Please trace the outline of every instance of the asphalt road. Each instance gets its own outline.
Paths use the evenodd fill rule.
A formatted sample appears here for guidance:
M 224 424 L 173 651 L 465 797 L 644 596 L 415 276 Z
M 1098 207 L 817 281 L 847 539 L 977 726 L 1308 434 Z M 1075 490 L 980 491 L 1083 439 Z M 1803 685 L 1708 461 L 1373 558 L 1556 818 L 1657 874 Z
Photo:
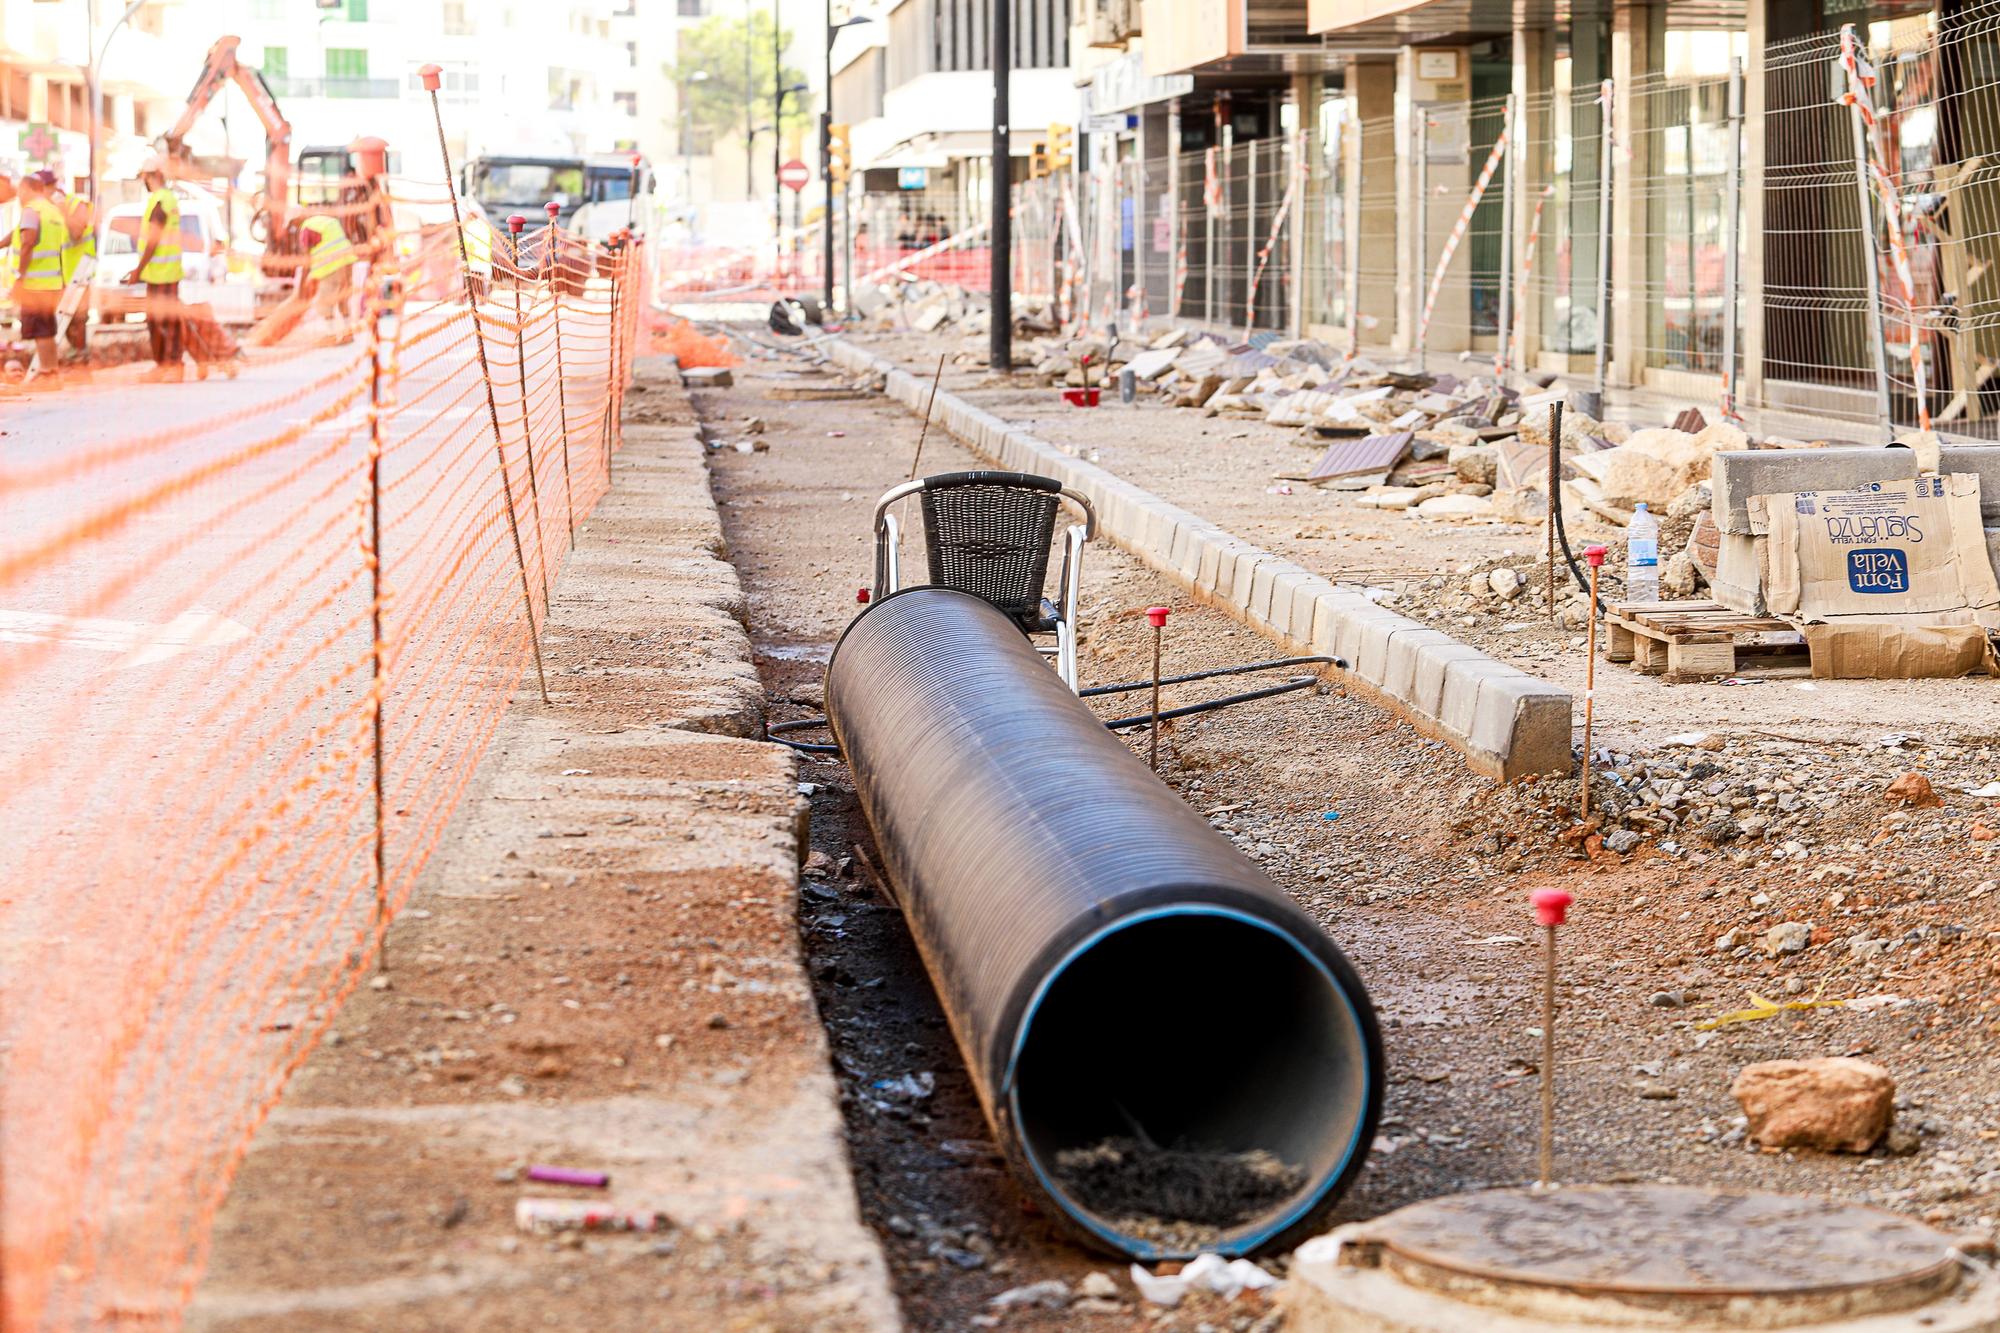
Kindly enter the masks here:
M 2 1324 L 155 1316 L 177 1309 L 231 1164 L 287 1076 L 360 975 L 376 912 L 371 578 L 364 543 L 371 498 L 367 345 L 312 346 L 322 331 L 311 323 L 285 347 L 251 353 L 238 378 L 151 385 L 125 366 L 82 388 L 5 399 L 0 432 L 0 764 L 8 774 L 0 866 L 0 1255 L 7 1273 Z M 388 895 L 404 892 L 519 680 L 528 655 L 521 580 L 469 312 L 461 305 L 406 311 L 394 401 L 382 410 L 379 485 L 389 682 L 383 695 Z M 600 492 L 609 323 L 596 284 L 582 303 L 565 302 L 561 395 L 546 299 L 517 359 L 511 327 L 487 334 L 502 441 L 537 623 L 570 527 Z M 511 292 L 485 312 L 512 321 Z

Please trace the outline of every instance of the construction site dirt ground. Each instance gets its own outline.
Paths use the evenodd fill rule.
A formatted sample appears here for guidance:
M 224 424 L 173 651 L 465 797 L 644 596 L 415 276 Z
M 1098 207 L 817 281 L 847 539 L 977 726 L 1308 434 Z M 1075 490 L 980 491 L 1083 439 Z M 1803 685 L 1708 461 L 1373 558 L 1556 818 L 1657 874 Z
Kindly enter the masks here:
M 1787 773 L 1817 764 L 1856 786 L 1802 813 L 1799 854 L 1759 842 L 1618 855 L 1577 845 L 1573 779 L 1500 786 L 1471 774 L 1455 753 L 1337 688 L 1267 700 L 1174 725 L 1163 744 L 1163 777 L 1273 875 L 1351 953 L 1381 1013 L 1389 1063 L 1386 1115 L 1370 1164 L 1337 1216 L 1356 1219 L 1437 1194 L 1532 1179 L 1535 1159 L 1540 963 L 1527 894 L 1553 884 L 1579 896 L 1563 937 L 1556 1166 L 1563 1180 L 1738 1184 L 1864 1200 L 1989 1235 L 2000 1213 L 2000 1078 L 1987 1057 L 2000 1011 L 2000 906 L 1980 802 L 1946 780 L 1992 760 L 2000 741 L 1984 680 L 1795 691 L 1788 681 L 1735 691 L 1634 679 L 1599 702 L 1633 741 L 1701 728 L 1727 737 L 1728 750 L 1686 752 L 1744 786 L 1747 815 Z M 1139 1303 L 1121 1265 L 1071 1247 L 1034 1214 L 1004 1172 L 902 920 L 873 878 L 870 840 L 839 762 L 806 758 L 816 856 L 801 887 L 803 945 L 832 1050 L 863 1219 L 877 1231 L 909 1326 L 1246 1328 L 1269 1316 L 1255 1298 L 1167 1310 Z M 765 353 L 758 333 L 732 387 L 693 395 L 711 438 L 713 479 L 775 722 L 819 713 L 823 666 L 871 571 L 874 499 L 909 474 L 919 422 L 886 400 L 778 401 L 806 363 Z M 1059 413 L 1051 393 L 1008 389 L 971 395 L 1217 522 L 1316 565 L 1378 583 L 1404 569 L 1445 570 L 1537 539 L 1527 530 L 1437 531 L 1303 491 L 1279 511 L 1267 478 L 1305 453 L 1260 427 L 1151 410 Z M 1756 1060 L 1843 1054 L 1879 1060 L 1899 1079 L 1898 1134 L 1868 1156 L 1769 1153 L 1748 1146 L 1729 1083 Z M 1168 672 L 1276 657 L 1275 646 L 1102 543 L 1086 557 L 1081 671 L 1087 683 L 1143 677 L 1151 664 L 1146 606 L 1171 604 Z M 1097 1270 L 1117 1278 L 1118 1297 L 1063 1309 L 987 1302 L 1024 1284 L 1059 1277 L 1074 1291 Z M 1945 805 L 1907 812 L 1885 800 L 1877 770 L 1930 772 Z M 1783 1001 L 1865 999 L 1863 1006 L 1802 1008 L 1702 1031 L 1702 1021 L 1748 1006 L 1753 993 Z M 923 450 L 927 474 L 985 464 L 934 427 Z M 1801 952 L 1768 953 L 1764 931 L 1789 920 L 1810 925 Z M 930 1096 L 901 1101 L 875 1086 L 925 1072 L 936 1078 Z M 898 344 L 926 375 L 953 340 Z M 1543 636 L 1551 673 L 1579 668 L 1564 636 Z M 1227 1077 L 1206 1054 L 1189 1051 L 1188 1078 Z M 1228 691 L 1188 685 L 1169 690 L 1169 705 Z M 947 370 L 947 382 L 978 383 L 984 370 Z M 1884 748 L 1887 731 L 1925 734 Z

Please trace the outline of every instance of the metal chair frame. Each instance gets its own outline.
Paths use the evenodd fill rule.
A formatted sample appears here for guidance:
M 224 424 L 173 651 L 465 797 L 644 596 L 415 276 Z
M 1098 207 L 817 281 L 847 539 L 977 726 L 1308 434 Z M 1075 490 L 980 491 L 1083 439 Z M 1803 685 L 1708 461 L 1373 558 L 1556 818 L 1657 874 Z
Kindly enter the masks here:
M 935 475 L 896 486 L 879 498 L 874 515 L 876 546 L 873 596 L 878 599 L 902 588 L 899 547 L 902 525 L 890 509 L 906 497 L 964 486 L 1013 487 L 1052 495 L 1081 511 L 1084 523 L 1070 525 L 1063 534 L 1063 557 L 1056 603 L 1041 597 L 1042 631 L 1056 634 L 1055 646 L 1037 645 L 1038 651 L 1054 658 L 1058 674 L 1071 689 L 1078 689 L 1076 642 L 1084 545 L 1096 536 L 1096 514 L 1088 497 L 1051 479 L 1023 473 L 995 471 L 976 471 Z

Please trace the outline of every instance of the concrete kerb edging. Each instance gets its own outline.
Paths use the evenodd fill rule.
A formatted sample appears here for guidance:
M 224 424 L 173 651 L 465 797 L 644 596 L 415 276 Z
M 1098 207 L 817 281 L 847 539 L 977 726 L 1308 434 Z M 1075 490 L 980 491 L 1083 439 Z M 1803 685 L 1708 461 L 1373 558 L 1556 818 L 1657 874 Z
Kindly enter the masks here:
M 1236 537 L 1228 531 L 940 389 L 932 422 L 1005 468 L 1053 477 L 1089 497 L 1097 509 L 1100 533 L 1145 564 L 1293 651 L 1344 656 L 1352 665 L 1343 680 L 1351 689 L 1460 751 L 1474 770 L 1503 780 L 1570 771 L 1572 698 L 1567 690 L 1513 667 Z M 887 395 L 922 416 L 932 386 L 853 343 L 835 337 L 824 344 L 835 364 L 852 373 L 881 373 Z

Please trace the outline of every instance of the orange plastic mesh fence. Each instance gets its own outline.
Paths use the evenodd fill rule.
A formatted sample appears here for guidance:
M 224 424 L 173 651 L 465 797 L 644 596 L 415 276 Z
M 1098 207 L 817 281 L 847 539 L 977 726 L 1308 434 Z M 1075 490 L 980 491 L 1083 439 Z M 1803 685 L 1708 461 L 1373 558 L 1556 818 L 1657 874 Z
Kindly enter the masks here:
M 426 213 L 363 280 L 359 319 L 308 317 L 290 343 L 253 356 L 238 378 L 196 386 L 96 385 L 11 409 L 0 483 L 0 759 L 9 776 L 0 853 L 0 1330 L 176 1323 L 202 1268 L 211 1220 L 253 1132 L 376 957 L 384 923 L 404 902 L 527 669 L 572 532 L 606 490 L 644 292 L 645 250 L 565 238 L 512 266 L 502 244 L 476 273 L 477 309 L 466 307 L 457 228 Z

